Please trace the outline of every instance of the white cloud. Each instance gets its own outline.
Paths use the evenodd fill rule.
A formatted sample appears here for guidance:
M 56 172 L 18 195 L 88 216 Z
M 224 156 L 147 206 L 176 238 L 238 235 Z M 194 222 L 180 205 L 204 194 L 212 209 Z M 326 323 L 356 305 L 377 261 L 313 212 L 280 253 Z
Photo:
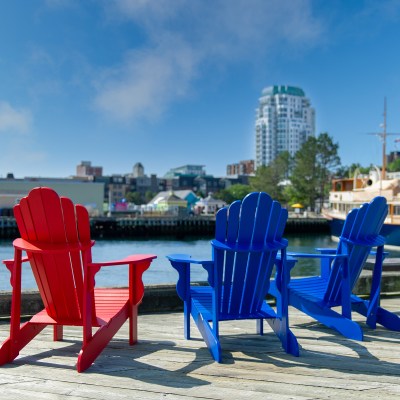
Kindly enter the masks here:
M 121 18 L 139 26 L 145 31 L 147 41 L 146 48 L 130 51 L 121 64 L 99 74 L 95 82 L 98 93 L 95 100 L 96 107 L 118 120 L 128 121 L 143 117 L 152 118 L 161 114 L 171 103 L 189 92 L 195 78 L 200 75 L 203 64 L 228 67 L 231 62 L 254 61 L 282 46 L 301 48 L 311 47 L 320 40 L 323 25 L 313 17 L 310 0 L 289 1 L 275 0 L 238 0 L 232 1 L 216 0 L 212 2 L 178 0 L 174 1 L 164 0 L 115 0 L 112 15 L 117 9 Z M 107 8 L 110 2 L 105 2 Z
M 145 50 L 133 51 L 128 54 L 123 64 L 111 70 L 105 72 L 106 78 L 99 81 L 99 92 L 95 101 L 95 105 L 119 120 L 127 121 L 144 116 L 150 119 L 159 117 L 170 102 L 186 94 L 197 71 L 197 63 L 196 56 L 186 44 L 178 39 L 165 39 L 156 47 Z M 174 42 L 174 51 L 171 51 L 171 46 L 170 40 Z
M 12 107 L 9 103 L 0 100 L 0 132 L 6 132 L 6 133 L 10 131 L 22 133 L 26 133 L 30 130 L 32 122 L 32 116 L 29 110 L 23 109 L 17 109 Z

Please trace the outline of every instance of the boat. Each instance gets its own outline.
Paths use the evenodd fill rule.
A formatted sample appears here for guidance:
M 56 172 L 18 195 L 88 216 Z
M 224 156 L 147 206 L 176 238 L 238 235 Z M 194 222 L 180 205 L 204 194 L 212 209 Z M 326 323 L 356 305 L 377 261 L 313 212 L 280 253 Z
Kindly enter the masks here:
M 334 179 L 332 182 L 332 188 L 329 194 L 329 206 L 321 211 L 328 221 L 332 237 L 335 241 L 340 236 L 346 216 L 352 209 L 360 207 L 364 203 L 368 202 L 377 196 L 382 196 L 386 198 L 389 207 L 388 211 L 388 215 L 382 228 L 381 233 L 386 238 L 386 247 L 400 250 L 400 179 L 381 179 L 381 172 L 376 167 L 376 171 L 370 171 L 369 176 L 362 176 L 356 172 L 353 178 L 348 178 Z
M 353 178 L 348 178 L 334 179 L 332 182 L 332 188 L 329 194 L 329 207 L 322 210 L 322 214 L 328 219 L 332 237 L 335 240 L 340 236 L 344 223 L 345 218 L 351 209 L 360 207 L 363 203 L 368 202 L 377 196 L 385 196 L 389 207 L 388 215 L 382 228 L 381 233 L 386 239 L 385 247 L 400 250 L 400 179 L 387 177 L 386 168 L 387 159 L 386 156 L 386 140 L 388 135 L 400 136 L 400 133 L 387 133 L 386 128 L 386 98 L 384 99 L 384 106 L 382 132 L 372 134 L 380 137 L 382 144 L 382 170 L 375 166 L 366 177 L 359 174 L 359 170 L 356 170 Z M 396 174 L 400 177 L 400 172 Z

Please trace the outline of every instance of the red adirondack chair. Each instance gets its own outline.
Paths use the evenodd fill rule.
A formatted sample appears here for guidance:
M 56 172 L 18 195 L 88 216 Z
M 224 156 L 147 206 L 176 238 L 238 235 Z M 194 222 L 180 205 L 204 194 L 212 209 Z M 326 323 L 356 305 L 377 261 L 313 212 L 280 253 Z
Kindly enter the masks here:
M 21 237 L 13 241 L 15 259 L 2 261 L 11 272 L 12 298 L 10 337 L 0 346 L 0 365 L 13 361 L 27 344 L 48 325 L 52 325 L 54 330 L 54 340 L 63 340 L 63 325 L 83 326 L 83 345 L 78 357 L 77 369 L 80 373 L 89 367 L 124 323 L 129 319 L 129 342 L 132 346 L 137 340 L 137 310 L 144 293 L 142 274 L 150 265 L 156 255 L 132 255 L 118 261 L 102 262 L 92 262 L 91 249 L 95 242 L 90 237 L 89 215 L 85 207 L 73 204 L 69 198 L 61 197 L 52 189 L 43 187 L 34 189 L 14 207 L 14 213 Z M 45 308 L 24 324 L 20 325 L 21 285 L 21 269 L 23 262 L 29 262 L 38 286 Z M 129 288 L 95 288 L 95 274 L 103 267 L 108 266 L 129 265 Z M 27 256 L 22 258 L 23 250 Z M 93 327 L 99 328 L 93 333 Z

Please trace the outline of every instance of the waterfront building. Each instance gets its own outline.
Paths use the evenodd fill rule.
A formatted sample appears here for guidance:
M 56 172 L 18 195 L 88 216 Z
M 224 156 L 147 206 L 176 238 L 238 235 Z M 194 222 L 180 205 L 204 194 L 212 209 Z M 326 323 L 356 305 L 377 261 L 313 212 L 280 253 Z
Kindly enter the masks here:
M 160 200 L 162 204 L 163 203 L 165 198 L 166 199 L 170 198 L 171 194 L 171 193 L 176 197 L 177 197 L 185 202 L 185 203 L 181 202 L 180 205 L 185 204 L 185 208 L 186 206 L 189 212 L 194 206 L 199 199 L 193 191 L 189 190 L 177 190 L 175 191 L 162 191 L 157 194 L 148 204 L 149 205 L 156 205 L 160 203 Z
M 208 193 L 210 194 L 206 197 L 207 198 L 201 199 L 195 204 L 194 209 L 196 214 L 215 215 L 217 211 L 221 208 L 225 207 L 227 205 L 224 201 L 219 199 L 215 199 L 212 195 L 212 193 Z
M 268 165 L 282 152 L 287 151 L 293 156 L 301 147 L 309 137 L 315 135 L 315 111 L 311 106 L 311 102 L 305 95 L 304 91 L 298 87 L 286 86 L 272 86 L 264 89 L 259 100 L 259 106 L 256 111 L 256 168 L 262 165 Z
M 56 191 L 61 196 L 69 197 L 75 204 L 81 204 L 87 208 L 91 216 L 103 216 L 104 183 L 89 181 L 85 179 L 61 178 L 41 178 L 28 177 L 21 179 L 0 179 L 0 215 L 12 212 L 12 207 L 19 202 L 20 199 L 28 194 L 30 190 L 36 187 L 49 187 Z

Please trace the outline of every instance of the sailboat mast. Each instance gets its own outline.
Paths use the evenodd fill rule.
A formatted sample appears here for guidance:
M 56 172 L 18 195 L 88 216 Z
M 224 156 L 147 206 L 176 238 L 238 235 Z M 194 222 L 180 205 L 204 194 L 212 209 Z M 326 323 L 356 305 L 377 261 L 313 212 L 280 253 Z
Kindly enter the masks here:
M 387 134 L 386 129 L 386 97 L 384 97 L 384 107 L 383 118 L 384 116 L 383 123 L 382 143 L 382 158 L 383 156 L 382 163 L 382 180 L 386 179 L 386 161 L 387 163 L 386 154 L 386 138 Z

